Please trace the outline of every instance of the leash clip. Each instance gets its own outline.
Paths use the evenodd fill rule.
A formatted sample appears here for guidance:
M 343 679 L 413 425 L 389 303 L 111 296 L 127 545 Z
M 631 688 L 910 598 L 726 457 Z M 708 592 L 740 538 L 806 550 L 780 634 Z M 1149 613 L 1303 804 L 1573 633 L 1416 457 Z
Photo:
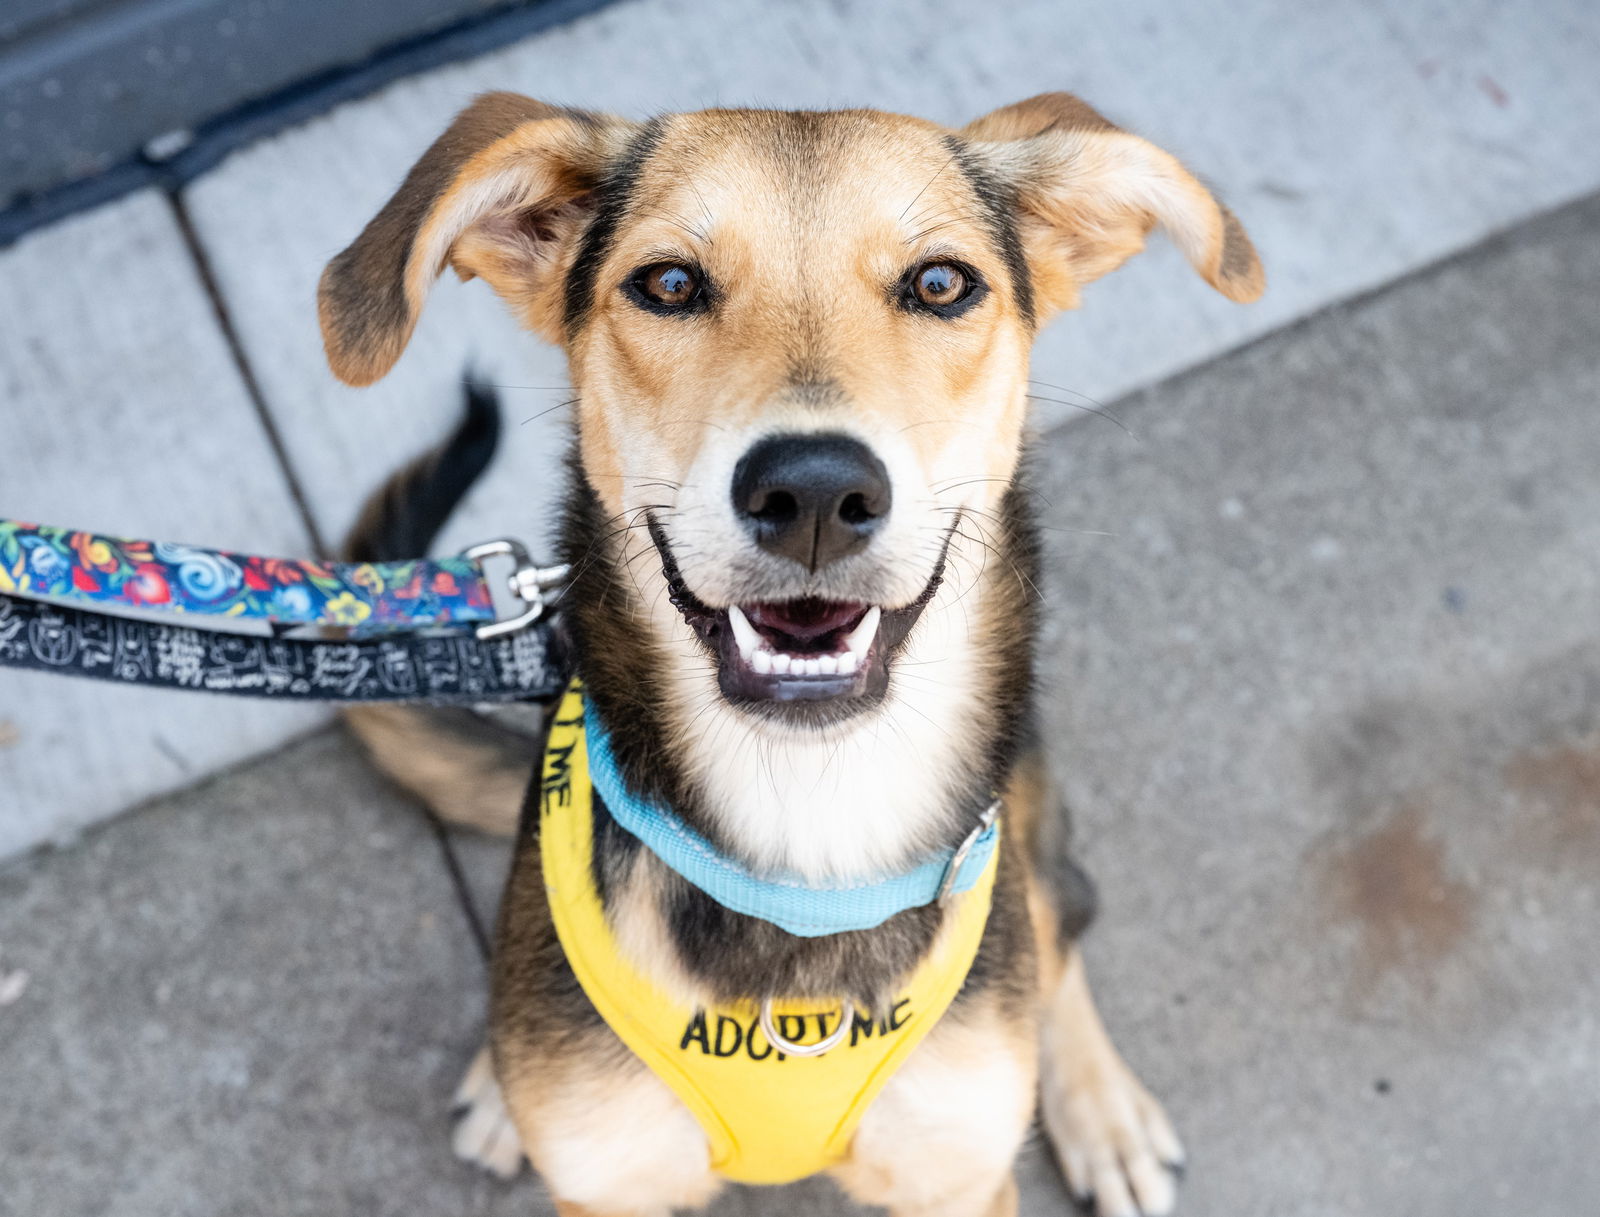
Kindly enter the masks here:
M 950 860 L 939 888 L 935 903 L 943 905 L 951 896 L 963 866 L 980 838 L 994 825 L 1001 808 L 1001 800 L 997 798 L 989 806 L 980 818 L 979 823 L 963 841 Z
M 512 538 L 502 538 L 473 545 L 463 552 L 463 556 L 479 563 L 488 558 L 509 557 L 515 565 L 505 584 L 514 596 L 529 605 L 528 609 L 512 618 L 490 622 L 478 627 L 475 632 L 478 639 L 485 640 L 520 631 L 540 619 L 546 608 L 546 593 L 565 584 L 571 569 L 566 564 L 539 568 L 522 542 Z

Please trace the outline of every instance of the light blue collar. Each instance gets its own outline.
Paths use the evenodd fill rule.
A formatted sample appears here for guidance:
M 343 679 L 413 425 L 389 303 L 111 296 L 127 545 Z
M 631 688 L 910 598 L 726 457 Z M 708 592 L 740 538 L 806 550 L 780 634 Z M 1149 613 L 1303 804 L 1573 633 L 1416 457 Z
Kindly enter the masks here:
M 586 735 L 591 782 L 614 819 L 671 868 L 729 910 L 771 922 L 795 936 L 814 937 L 874 928 L 904 910 L 931 904 L 975 886 L 989 864 L 998 839 L 998 800 L 988 809 L 979 824 L 958 849 L 938 853 L 910 871 L 849 886 L 814 886 L 790 874 L 759 878 L 725 856 L 668 809 L 634 795 L 623 780 L 611 750 L 608 734 L 586 701 Z

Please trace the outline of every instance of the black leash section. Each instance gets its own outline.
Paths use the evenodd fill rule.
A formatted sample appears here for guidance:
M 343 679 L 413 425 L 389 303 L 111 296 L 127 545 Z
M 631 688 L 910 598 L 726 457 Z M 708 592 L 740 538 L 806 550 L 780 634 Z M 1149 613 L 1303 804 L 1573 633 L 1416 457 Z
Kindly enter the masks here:
M 563 633 L 545 617 L 515 632 L 482 640 L 472 633 L 388 636 L 372 640 L 332 641 L 244 635 L 140 621 L 0 594 L 0 666 L 72 675 L 135 685 L 251 696 L 286 701 L 475 703 L 555 699 L 563 692 L 570 672 Z

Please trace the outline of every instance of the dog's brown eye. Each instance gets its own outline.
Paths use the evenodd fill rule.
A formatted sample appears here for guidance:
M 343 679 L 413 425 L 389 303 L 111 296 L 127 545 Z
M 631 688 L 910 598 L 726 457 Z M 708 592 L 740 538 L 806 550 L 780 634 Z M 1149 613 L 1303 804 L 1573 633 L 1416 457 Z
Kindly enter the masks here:
M 976 272 L 966 265 L 948 261 L 937 261 L 924 264 L 909 272 L 901 281 L 901 305 L 908 309 L 930 313 L 946 319 L 957 317 L 978 303 L 986 293 L 986 287 Z
M 678 263 L 660 263 L 643 268 L 634 275 L 629 285 L 640 302 L 654 311 L 676 311 L 692 307 L 700 302 L 703 296 L 701 278 L 692 268 Z
M 923 267 L 916 273 L 915 292 L 920 302 L 931 307 L 945 308 L 955 303 L 965 296 L 970 287 L 967 277 L 959 267 L 946 263 L 934 263 Z

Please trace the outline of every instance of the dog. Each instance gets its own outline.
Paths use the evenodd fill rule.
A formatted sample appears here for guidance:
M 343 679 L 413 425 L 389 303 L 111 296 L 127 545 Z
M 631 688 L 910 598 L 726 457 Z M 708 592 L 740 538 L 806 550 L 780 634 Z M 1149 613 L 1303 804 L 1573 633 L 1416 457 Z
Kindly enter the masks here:
M 1085 885 L 1055 857 L 1064 814 L 1034 717 L 1036 549 L 1023 468 L 1030 343 L 1040 326 L 1163 229 L 1209 286 L 1242 303 L 1264 291 L 1261 262 L 1238 220 L 1177 160 L 1064 92 L 1035 96 L 955 129 L 879 111 L 708 110 L 635 122 L 496 92 L 459 115 L 320 282 L 319 315 L 331 370 L 352 386 L 375 382 L 399 359 L 432 284 L 445 268 L 487 281 L 530 331 L 565 347 L 575 398 L 575 435 L 561 546 L 572 576 L 558 606 L 580 673 L 527 797 L 496 936 L 488 1051 L 466 1079 L 465 1150 L 502 1171 L 530 1159 L 564 1217 L 654 1217 L 707 1204 L 730 1177 L 774 1181 L 795 1170 L 825 1170 L 852 1198 L 902 1217 L 1009 1217 L 1018 1210 L 1012 1165 L 1038 1110 L 1071 1189 L 1105 1217 L 1169 1212 L 1183 1151 L 1164 1112 L 1119 1056 L 1096 1013 L 1075 942 L 1090 913 Z M 352 719 L 381 765 L 451 819 L 496 829 L 514 821 L 531 750 L 471 716 L 363 709 Z M 687 840 L 766 901 L 885 884 L 939 862 L 947 882 L 876 923 L 821 934 L 731 902 L 620 817 L 623 804 Z M 850 1092 L 857 1106 L 826 1143 L 801 1099 L 815 1062 L 847 1063 L 914 1031 L 915 1047 Z M 424 538 L 467 482 L 450 458 L 414 471 L 368 530 Z M 681 1019 L 682 1044 L 640 1048 L 633 1037 L 651 1002 Z M 575 829 L 565 825 L 571 749 L 587 757 L 595 791 Z M 727 1057 L 738 1094 L 720 1099 L 673 1073 Z M 901 994 L 957 956 L 951 992 L 919 1012 Z M 993 846 L 979 881 L 950 895 L 975 841 Z M 630 1008 L 597 972 L 620 969 L 643 998 Z M 779 1162 L 747 1149 L 765 1136 Z M 593 908 L 566 907 L 574 885 Z

